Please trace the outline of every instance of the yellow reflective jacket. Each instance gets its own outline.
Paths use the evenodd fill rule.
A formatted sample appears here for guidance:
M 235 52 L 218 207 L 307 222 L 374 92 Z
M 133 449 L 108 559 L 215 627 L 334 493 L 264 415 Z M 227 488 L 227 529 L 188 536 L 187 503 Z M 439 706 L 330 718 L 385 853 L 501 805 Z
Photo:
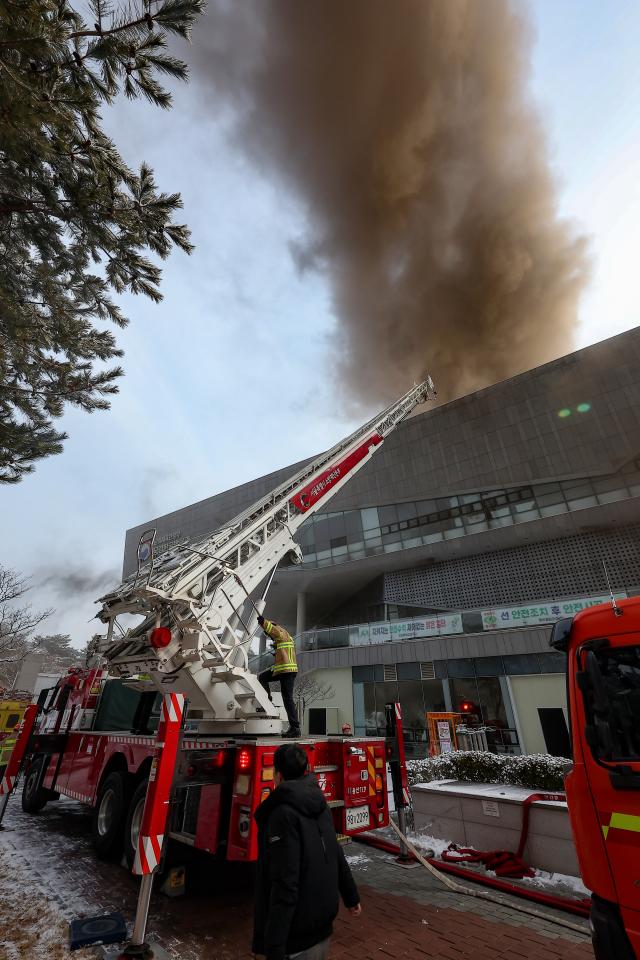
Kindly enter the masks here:
M 288 632 L 282 627 L 266 619 L 265 618 L 263 626 L 264 632 L 274 641 L 275 647 L 275 663 L 272 671 L 274 675 L 297 672 L 297 665 L 294 640 Z

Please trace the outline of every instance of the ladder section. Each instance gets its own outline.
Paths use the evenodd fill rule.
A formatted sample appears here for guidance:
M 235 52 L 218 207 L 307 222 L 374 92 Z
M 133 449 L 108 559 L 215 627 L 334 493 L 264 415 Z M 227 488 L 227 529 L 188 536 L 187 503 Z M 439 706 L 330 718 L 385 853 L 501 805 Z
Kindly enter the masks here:
M 325 505 L 371 458 L 392 430 L 420 403 L 436 397 L 431 379 L 413 387 L 408 393 L 208 537 L 194 544 L 185 543 L 154 558 L 152 537 L 142 534 L 147 556 L 139 556 L 138 572 L 114 591 L 101 598 L 100 620 L 108 624 L 108 637 L 99 639 L 99 650 L 119 675 L 148 674 L 157 689 L 166 690 L 167 683 L 189 697 L 192 709 L 200 710 L 205 718 L 223 720 L 235 730 L 238 723 L 265 721 L 264 732 L 271 732 L 274 709 L 257 679 L 248 669 L 248 646 L 257 628 L 258 609 L 252 596 L 285 556 L 298 563 L 303 557 L 294 537 L 298 528 L 311 514 Z M 143 621 L 116 640 L 113 631 L 118 615 L 142 613 Z M 154 641 L 162 633 L 162 645 Z

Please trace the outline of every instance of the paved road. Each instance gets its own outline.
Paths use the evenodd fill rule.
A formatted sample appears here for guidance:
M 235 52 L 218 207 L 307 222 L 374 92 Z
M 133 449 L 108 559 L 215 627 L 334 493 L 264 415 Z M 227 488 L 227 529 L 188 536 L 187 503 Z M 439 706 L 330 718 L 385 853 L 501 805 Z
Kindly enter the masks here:
M 538 920 L 517 912 L 518 900 L 510 900 L 515 906 L 503 907 L 450 893 L 422 868 L 404 870 L 383 855 L 353 843 L 347 851 L 362 894 L 363 914 L 359 921 L 342 912 L 337 922 L 330 960 L 385 960 L 389 957 L 442 960 L 498 960 L 530 958 L 546 960 L 593 960 L 586 923 L 583 934 L 566 930 L 546 919 Z M 135 911 L 137 883 L 121 866 L 95 861 L 89 845 L 90 817 L 80 805 L 67 801 L 49 805 L 38 817 L 23 815 L 17 798 L 10 803 L 5 822 L 8 829 L 0 835 L 0 859 L 10 856 L 23 875 L 25 896 L 48 899 L 67 919 L 120 909 L 130 921 Z M 249 957 L 253 890 L 253 870 L 249 866 L 213 868 L 208 858 L 194 857 L 186 870 L 192 889 L 186 898 L 171 900 L 159 894 L 154 896 L 148 930 L 176 960 L 245 960 Z

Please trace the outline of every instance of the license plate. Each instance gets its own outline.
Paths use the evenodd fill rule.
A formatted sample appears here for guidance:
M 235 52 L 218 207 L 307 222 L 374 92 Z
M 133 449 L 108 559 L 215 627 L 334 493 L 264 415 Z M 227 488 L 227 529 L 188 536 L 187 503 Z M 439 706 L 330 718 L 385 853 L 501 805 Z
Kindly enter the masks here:
M 349 808 L 345 810 L 345 829 L 347 832 L 370 827 L 370 814 L 368 806 L 354 808 Z

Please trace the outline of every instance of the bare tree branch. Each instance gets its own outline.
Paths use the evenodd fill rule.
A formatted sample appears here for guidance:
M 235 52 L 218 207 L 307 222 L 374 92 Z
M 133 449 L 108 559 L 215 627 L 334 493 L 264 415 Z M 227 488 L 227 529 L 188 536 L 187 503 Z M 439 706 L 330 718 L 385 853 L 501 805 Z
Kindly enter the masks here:
M 33 648 L 32 632 L 54 611 L 50 609 L 36 612 L 29 603 L 19 603 L 30 589 L 29 579 L 11 569 L 0 566 L 0 664 L 5 665 L 2 670 L 2 678 L 5 682 L 11 679 L 8 675 L 13 671 L 6 669 L 9 664 L 19 664 Z M 14 679 L 17 671 L 13 669 Z
M 298 674 L 294 690 L 294 697 L 298 704 L 299 708 L 300 722 L 302 723 L 304 718 L 305 710 L 310 707 L 313 703 L 329 699 L 334 696 L 335 690 L 330 684 L 322 682 L 315 671 L 311 671 L 306 673 Z

